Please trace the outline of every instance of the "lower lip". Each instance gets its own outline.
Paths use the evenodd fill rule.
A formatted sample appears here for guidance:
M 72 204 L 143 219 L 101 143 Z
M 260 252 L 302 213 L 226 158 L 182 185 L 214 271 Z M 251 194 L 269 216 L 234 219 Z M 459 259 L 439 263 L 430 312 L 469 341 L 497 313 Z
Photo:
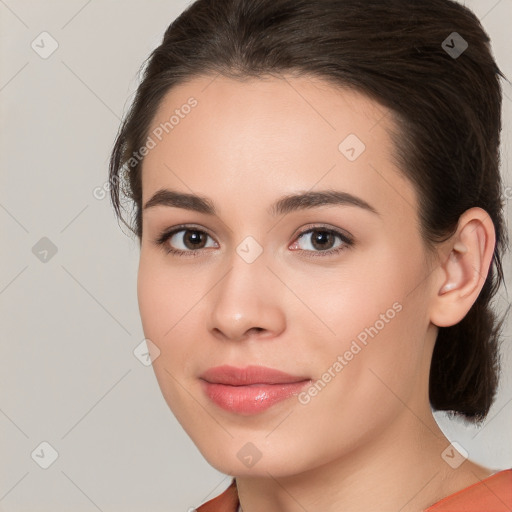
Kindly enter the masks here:
M 207 396 L 216 404 L 220 407 L 228 411 L 240 414 L 250 415 L 262 412 L 274 405 L 294 395 L 297 395 L 304 387 L 310 383 L 310 380 L 292 383 L 272 384 L 260 384 L 236 386 L 212 383 L 202 381 L 203 388 Z

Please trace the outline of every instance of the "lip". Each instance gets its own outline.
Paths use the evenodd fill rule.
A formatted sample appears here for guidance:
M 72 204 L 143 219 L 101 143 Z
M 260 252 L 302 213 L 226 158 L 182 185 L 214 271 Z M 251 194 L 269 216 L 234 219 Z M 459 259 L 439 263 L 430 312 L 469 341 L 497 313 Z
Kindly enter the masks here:
M 261 366 L 249 366 L 245 368 L 239 368 L 226 365 L 209 369 L 200 376 L 202 386 L 205 393 L 216 405 L 228 411 L 244 415 L 251 415 L 259 413 L 284 400 L 299 393 L 301 389 L 312 381 L 309 377 L 292 375 L 278 370 Z

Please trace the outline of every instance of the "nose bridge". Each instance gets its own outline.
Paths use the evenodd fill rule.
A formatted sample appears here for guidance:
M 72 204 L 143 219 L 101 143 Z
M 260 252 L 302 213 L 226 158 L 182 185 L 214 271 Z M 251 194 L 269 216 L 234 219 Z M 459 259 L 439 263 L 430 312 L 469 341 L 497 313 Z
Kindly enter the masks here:
M 238 297 L 240 293 L 244 296 L 244 289 L 253 291 L 257 284 L 261 282 L 269 272 L 267 266 L 268 262 L 268 250 L 264 250 L 263 242 L 260 243 L 253 235 L 247 235 L 235 246 L 228 258 L 228 264 L 230 268 L 229 273 L 225 278 L 226 283 L 222 286 L 226 287 L 231 294 Z

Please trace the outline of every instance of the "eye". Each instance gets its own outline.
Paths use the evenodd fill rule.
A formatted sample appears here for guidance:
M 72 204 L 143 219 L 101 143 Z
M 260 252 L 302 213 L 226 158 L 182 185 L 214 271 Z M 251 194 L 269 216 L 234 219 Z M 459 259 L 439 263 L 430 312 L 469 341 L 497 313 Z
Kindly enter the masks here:
M 294 249 L 298 248 L 301 252 L 312 253 L 307 256 L 315 257 L 335 254 L 353 245 L 353 241 L 351 237 L 333 229 L 320 226 L 316 226 L 300 233 L 296 242 L 290 247 Z M 336 239 L 340 240 L 339 244 L 334 246 L 331 244 L 335 243 Z
M 171 253 L 186 256 L 196 256 L 199 251 L 207 246 L 204 245 L 207 238 L 211 238 L 209 234 L 202 230 L 191 226 L 179 226 L 167 231 L 164 231 L 155 242 L 157 245 L 161 245 L 167 253 Z M 215 243 L 212 247 L 216 247 Z
M 353 245 L 354 242 L 350 236 L 334 229 L 321 226 L 316 226 L 300 233 L 293 244 L 290 247 L 290 249 L 298 249 L 302 253 L 306 253 L 308 257 L 328 256 L 339 252 Z M 210 247 L 218 247 L 215 241 L 212 245 L 205 245 L 208 238 L 212 238 L 208 233 L 201 229 L 191 226 L 175 226 L 175 227 L 165 231 L 153 242 L 162 247 L 167 254 L 174 254 L 178 256 L 190 257 L 199 256 L 202 249 Z M 341 242 L 337 245 L 333 246 L 337 238 Z M 311 242 L 306 242 L 310 238 Z

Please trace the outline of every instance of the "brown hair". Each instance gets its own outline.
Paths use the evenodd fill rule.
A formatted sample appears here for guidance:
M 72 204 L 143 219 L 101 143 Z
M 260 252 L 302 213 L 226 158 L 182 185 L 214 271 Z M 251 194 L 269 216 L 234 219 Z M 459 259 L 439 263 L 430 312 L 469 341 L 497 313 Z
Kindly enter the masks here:
M 496 241 L 492 264 L 480 294 L 464 319 L 454 326 L 439 329 L 430 370 L 430 403 L 434 409 L 450 411 L 469 420 L 482 421 L 487 414 L 496 394 L 500 364 L 498 339 L 505 316 L 499 323 L 490 303 L 503 280 L 501 257 L 508 245 L 503 216 L 499 159 L 501 120 L 501 73 L 491 53 L 489 38 L 475 15 L 467 8 L 451 0 L 241 0 L 196 0 L 166 30 L 162 43 L 149 57 L 133 103 L 122 124 L 113 148 L 110 163 L 111 199 L 117 216 L 142 240 L 142 159 L 133 157 L 146 144 L 150 125 L 163 98 L 171 88 L 199 76 L 218 74 L 236 79 L 291 73 L 318 77 L 343 87 L 349 87 L 377 101 L 391 110 L 398 131 L 392 134 L 397 165 L 417 190 L 422 236 L 428 249 L 455 233 L 459 218 L 464 211 L 475 206 L 485 209 L 495 225 Z M 123 195 L 132 206 L 132 226 L 123 220 Z

